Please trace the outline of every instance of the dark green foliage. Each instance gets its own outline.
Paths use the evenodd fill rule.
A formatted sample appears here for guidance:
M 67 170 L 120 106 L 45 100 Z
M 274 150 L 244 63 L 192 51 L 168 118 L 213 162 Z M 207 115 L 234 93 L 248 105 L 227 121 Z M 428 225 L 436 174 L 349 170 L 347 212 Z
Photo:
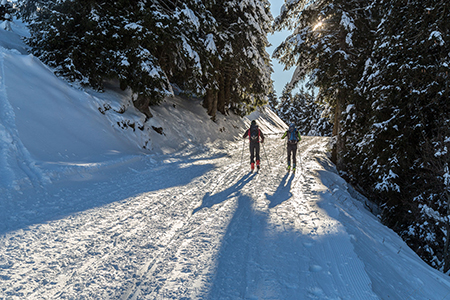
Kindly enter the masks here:
M 229 109 L 241 115 L 264 103 L 271 86 L 268 53 L 264 50 L 267 44 L 266 35 L 270 27 L 271 18 L 267 1 L 195 1 L 158 1 L 154 0 L 126 1 L 73 0 L 53 1 L 26 0 L 21 4 L 23 18 L 30 22 L 31 36 L 27 41 L 35 55 L 54 69 L 57 74 L 99 90 L 103 89 L 105 80 L 119 80 L 121 89 L 130 88 L 134 93 L 135 106 L 151 117 L 148 105 L 158 104 L 165 96 L 173 94 L 171 84 L 176 84 L 187 94 L 205 98 L 205 107 L 214 119 L 217 110 L 226 113 Z
M 15 12 L 15 11 L 12 6 L 9 2 L 7 2 L 4 4 L 0 4 L 0 21 L 10 21 L 12 20 L 12 16 Z M 0 3 L 2 3 L 2 1 L 0 1 Z
M 279 105 L 278 100 L 276 94 L 277 93 L 273 90 L 272 92 L 268 94 L 268 103 L 270 108 L 274 111 L 276 111 Z
M 275 23 L 277 28 L 288 27 L 296 32 L 277 48 L 275 55 L 288 66 L 297 66 L 295 81 L 310 76 L 312 84 L 319 88 L 319 100 L 326 102 L 334 109 L 334 135 L 337 139 L 335 160 L 343 175 L 382 208 L 381 220 L 402 236 L 415 251 L 431 265 L 445 271 L 450 269 L 449 247 L 450 231 L 449 219 L 450 213 L 450 174 L 448 165 L 450 161 L 450 104 L 449 100 L 450 32 L 450 4 L 445 1 L 339 1 L 330 0 L 311 3 L 303 8 L 303 1 L 293 1 Z M 352 30 L 342 21 L 345 14 L 354 26 Z M 314 30 L 313 26 L 320 18 L 324 24 Z
M 206 80 L 207 93 L 204 104 L 214 119 L 215 110 L 225 113 L 230 110 L 239 115 L 244 115 L 251 112 L 257 107 L 267 103 L 267 95 L 272 89 L 270 58 L 266 50 L 268 44 L 267 35 L 271 30 L 272 17 L 269 11 L 270 6 L 268 0 L 251 1 L 223 0 L 221 1 L 211 1 L 209 8 L 216 22 L 215 44 L 217 48 L 217 58 L 213 63 L 215 74 Z
M 293 96 L 285 90 L 281 99 L 281 103 L 276 110 L 277 115 L 287 124 L 294 123 L 302 135 L 321 136 L 331 136 L 332 126 L 326 114 L 326 108 L 315 102 L 315 97 L 312 95 L 304 92 L 303 90 Z
M 389 213 L 384 215 L 384 221 L 400 233 L 417 252 L 429 263 L 436 267 L 443 267 L 444 247 L 446 227 L 444 220 L 448 214 L 448 200 L 446 195 L 448 188 L 445 183 L 445 169 L 449 160 L 445 150 L 448 143 L 448 123 L 450 108 L 448 103 L 449 39 L 449 26 L 448 21 L 450 4 L 443 1 L 408 2 L 396 1 L 388 4 L 380 1 L 379 9 L 386 13 L 386 18 L 376 33 L 376 42 L 361 85 L 361 91 L 371 99 L 373 112 L 366 133 L 361 136 L 362 141 L 359 145 L 359 151 L 365 153 L 366 159 L 362 162 L 359 174 L 366 178 L 370 178 L 365 186 L 368 191 L 379 196 Z
M 275 49 L 274 56 L 289 68 L 296 67 L 292 83 L 287 89 L 293 89 L 297 83 L 304 80 L 309 80 L 308 84 L 319 88 L 318 101 L 322 103 L 328 103 L 333 110 L 333 132 L 337 139 L 332 158 L 339 167 L 343 166 L 342 154 L 345 150 L 345 137 L 341 135 L 343 131 L 342 116 L 348 105 L 353 105 L 361 99 L 356 97 L 354 92 L 364 68 L 364 64 L 368 53 L 370 53 L 371 33 L 369 29 L 372 25 L 371 10 L 366 9 L 364 1 L 327 0 L 314 2 L 307 5 L 304 1 L 292 1 L 287 8 L 275 21 L 275 29 L 279 30 L 284 28 L 293 29 L 294 33 Z
M 42 8 L 30 26 L 32 35 L 28 40 L 34 54 L 55 69 L 56 73 L 65 77 L 72 81 L 77 81 L 99 90 L 103 90 L 103 83 L 105 79 L 118 79 L 122 88 L 130 87 L 139 97 L 149 98 L 149 104 L 156 104 L 161 100 L 163 95 L 170 92 L 170 85 L 163 69 L 159 64 L 156 56 L 158 47 L 162 48 L 162 41 L 157 39 L 159 32 L 150 31 L 146 28 L 155 28 L 156 22 L 167 22 L 164 17 L 159 20 L 158 14 L 146 19 L 148 13 L 152 13 L 155 8 L 151 5 L 146 7 L 140 2 L 117 1 L 113 3 L 106 1 L 93 1 L 68 1 L 57 3 L 48 8 Z
M 17 5 L 18 9 L 18 16 L 24 20 L 28 22 L 33 20 L 37 17 L 40 12 L 48 10 L 51 6 L 55 5 L 56 2 L 52 0 L 26 0 L 24 1 L 19 1 Z

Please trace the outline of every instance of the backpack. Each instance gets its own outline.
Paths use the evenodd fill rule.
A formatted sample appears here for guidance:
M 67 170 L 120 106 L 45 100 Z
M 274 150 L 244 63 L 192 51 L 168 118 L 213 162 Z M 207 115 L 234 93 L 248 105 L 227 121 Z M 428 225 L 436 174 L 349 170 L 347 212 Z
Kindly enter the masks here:
M 251 126 L 249 130 L 249 137 L 250 141 L 255 141 L 253 142 L 259 141 L 260 133 L 259 128 L 256 126 Z
M 299 141 L 298 138 L 298 131 L 295 127 L 292 131 L 290 130 L 288 130 L 288 143 L 291 144 L 295 144 Z

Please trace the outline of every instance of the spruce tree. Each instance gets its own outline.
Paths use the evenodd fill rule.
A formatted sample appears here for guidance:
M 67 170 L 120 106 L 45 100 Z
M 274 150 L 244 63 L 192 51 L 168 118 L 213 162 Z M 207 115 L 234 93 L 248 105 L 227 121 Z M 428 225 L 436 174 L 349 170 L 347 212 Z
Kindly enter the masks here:
M 309 78 L 309 85 L 319 88 L 318 101 L 328 103 L 334 111 L 333 135 L 338 139 L 333 152 L 333 159 L 339 168 L 344 168 L 343 156 L 345 152 L 346 139 L 342 116 L 348 106 L 359 101 L 363 101 L 356 92 L 356 86 L 363 70 L 367 50 L 371 43 L 370 30 L 372 18 L 372 11 L 367 7 L 368 1 L 325 0 L 309 2 L 299 1 L 291 1 L 283 7 L 281 15 L 276 18 L 274 25 L 275 30 L 288 29 L 294 32 L 274 51 L 274 57 L 279 59 L 287 68 L 295 67 L 296 69 L 289 88 L 293 88 L 298 82 Z
M 301 134 L 301 135 L 320 136 L 331 136 L 332 126 L 326 114 L 326 107 L 322 106 L 316 102 L 316 100 L 314 96 L 302 90 L 291 97 L 291 93 L 285 90 L 281 102 L 277 111 L 278 116 L 287 124 L 295 124 Z
M 449 151 L 450 147 L 449 92 L 449 25 L 448 21 L 450 4 L 444 1 L 350 1 L 346 4 L 340 1 L 325 1 L 308 3 L 304 8 L 301 1 L 290 1 L 275 22 L 277 28 L 287 27 L 296 30 L 274 53 L 288 66 L 297 66 L 293 82 L 311 75 L 313 85 L 319 87 L 319 100 L 332 104 L 336 121 L 339 155 L 338 167 L 364 193 L 379 204 L 382 210 L 382 220 L 402 236 L 415 251 L 431 265 L 444 271 L 450 270 L 450 222 L 450 192 Z M 324 23 L 314 29 L 313 21 L 320 17 Z M 345 32 L 343 24 L 354 24 L 353 30 Z
M 135 1 L 76 1 L 48 1 L 36 13 L 36 17 L 28 16 L 31 20 L 30 27 L 32 35 L 28 40 L 34 54 L 55 69 L 56 73 L 69 79 L 102 90 L 104 81 L 110 79 L 119 80 L 121 89 L 130 88 L 135 94 L 134 100 L 135 106 L 147 115 L 151 116 L 148 106 L 159 103 L 165 95 L 172 95 L 171 81 L 193 92 L 202 92 L 203 70 L 204 66 L 210 64 L 210 60 L 201 58 L 206 57 L 202 41 L 205 37 L 205 30 L 209 30 L 213 20 L 200 2 L 194 1 L 181 2 Z M 28 0 L 31 6 L 38 3 L 34 0 Z
M 212 118 L 215 118 L 216 111 L 226 113 L 230 110 L 239 115 L 244 115 L 267 102 L 267 95 L 272 89 L 270 58 L 265 48 L 268 44 L 267 35 L 271 28 L 272 17 L 269 10 L 270 6 L 267 0 L 224 0 L 220 1 L 211 1 L 209 9 L 217 22 L 216 43 L 218 55 L 213 64 L 217 72 L 206 81 L 207 91 L 204 104 Z
M 13 8 L 11 4 L 5 0 L 1 0 L 0 3 L 0 21 L 10 21 L 12 20 Z
M 361 177 L 366 179 L 364 183 L 365 188 L 378 198 L 384 208 L 383 220 L 400 234 L 427 262 L 436 267 L 441 267 L 445 254 L 443 250 L 448 226 L 447 217 L 449 215 L 446 179 L 446 149 L 449 135 L 447 130 L 450 108 L 448 103 L 449 31 L 448 17 L 450 5 L 444 1 L 435 1 L 415 2 L 395 1 L 388 3 L 379 0 L 379 10 L 384 12 L 385 18 L 379 27 L 373 52 L 367 66 L 365 75 L 361 83 L 363 93 L 373 100 L 370 125 L 360 144 L 360 151 L 366 154 L 366 158 L 361 167 Z
M 30 22 L 31 36 L 28 41 L 33 53 L 53 68 L 57 74 L 99 90 L 103 89 L 105 80 L 118 80 L 122 89 L 129 88 L 135 93 L 134 101 L 137 108 L 150 116 L 148 105 L 157 104 L 167 95 L 172 95 L 171 83 L 179 86 L 185 94 L 205 98 L 204 105 L 214 120 L 217 110 L 225 114 L 231 111 L 241 115 L 248 113 L 256 107 L 265 104 L 272 85 L 270 77 L 271 72 L 269 55 L 265 50 L 272 20 L 267 0 L 226 1 L 198 0 L 178 1 L 117 1 L 111 2 L 90 0 L 56 1 L 24 0 L 22 17 Z
M 269 106 L 272 110 L 272 111 L 276 112 L 278 108 L 279 104 L 277 96 L 275 91 L 274 90 L 268 94 L 268 102 Z
M 41 12 L 46 10 L 50 7 L 54 5 L 55 5 L 55 1 L 51 0 L 25 0 L 23 1 L 19 1 L 17 2 L 18 14 L 19 18 L 21 18 L 25 21 L 27 22 L 31 22 L 36 19 Z

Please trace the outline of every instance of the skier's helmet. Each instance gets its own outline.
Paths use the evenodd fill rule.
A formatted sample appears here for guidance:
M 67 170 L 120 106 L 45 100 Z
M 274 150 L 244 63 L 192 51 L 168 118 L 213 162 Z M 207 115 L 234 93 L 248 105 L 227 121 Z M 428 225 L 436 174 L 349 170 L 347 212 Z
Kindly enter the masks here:
M 295 124 L 293 123 L 292 123 L 289 125 L 289 129 L 292 130 L 295 128 Z
M 252 120 L 251 123 L 251 125 L 256 125 L 256 121 L 254 120 Z

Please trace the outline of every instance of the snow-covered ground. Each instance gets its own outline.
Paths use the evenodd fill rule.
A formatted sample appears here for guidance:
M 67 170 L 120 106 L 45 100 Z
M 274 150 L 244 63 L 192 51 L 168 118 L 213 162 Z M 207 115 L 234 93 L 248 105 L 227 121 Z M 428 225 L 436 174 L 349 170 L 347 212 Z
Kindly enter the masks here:
M 57 77 L 35 58 L 27 54 L 17 34 L 26 35 L 26 28 L 15 22 L 12 33 L 0 30 L 0 299 L 434 299 L 450 299 L 450 278 L 426 265 L 393 231 L 384 226 L 364 207 L 363 200 L 337 173 L 327 155 L 329 139 L 320 137 L 304 137 L 299 146 L 300 167 L 295 175 L 285 171 L 285 148 L 280 136 L 286 126 L 268 110 L 262 110 L 242 119 L 235 116 L 221 116 L 216 123 L 210 121 L 198 100 L 167 99 L 163 105 L 153 108 L 154 117 L 144 124 L 144 118 L 128 104 L 130 95 L 126 92 L 97 93 L 72 87 Z M 262 149 L 262 171 L 258 174 L 249 173 L 247 141 L 240 138 L 251 119 L 256 119 L 267 138 Z

